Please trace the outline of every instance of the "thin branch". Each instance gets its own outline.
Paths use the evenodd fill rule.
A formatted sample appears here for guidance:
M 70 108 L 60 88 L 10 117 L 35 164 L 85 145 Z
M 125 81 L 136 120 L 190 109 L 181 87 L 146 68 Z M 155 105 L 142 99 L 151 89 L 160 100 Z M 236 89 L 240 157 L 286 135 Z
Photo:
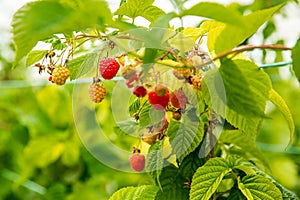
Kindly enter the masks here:
M 250 45 L 240 46 L 231 50 L 225 52 L 218 55 L 214 58 L 211 60 L 213 61 L 217 60 L 226 56 L 231 55 L 229 54 L 239 53 L 244 51 L 248 51 L 256 49 L 266 49 L 283 50 L 291 50 L 293 49 L 284 45 L 271 44 L 267 44 L 265 45 Z
M 250 45 L 240 46 L 228 51 L 226 51 L 218 55 L 209 61 L 205 63 L 198 67 L 206 66 L 205 65 L 212 63 L 212 62 L 227 56 L 232 54 L 236 54 L 245 51 L 250 51 L 256 49 L 265 49 L 282 50 L 292 50 L 292 48 L 284 45 L 272 44 L 267 44 L 263 45 Z

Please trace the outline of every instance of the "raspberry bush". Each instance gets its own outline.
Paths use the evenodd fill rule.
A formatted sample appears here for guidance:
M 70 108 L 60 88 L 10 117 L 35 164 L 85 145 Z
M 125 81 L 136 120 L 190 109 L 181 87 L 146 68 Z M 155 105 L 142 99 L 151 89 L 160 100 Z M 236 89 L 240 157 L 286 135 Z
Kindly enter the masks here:
M 160 8 L 153 5 L 153 1 L 122 0 L 117 10 L 113 14 L 105 1 L 86 0 L 62 1 L 51 1 L 41 0 L 24 5 L 13 17 L 12 30 L 16 50 L 15 65 L 26 55 L 26 65 L 38 67 L 40 73 L 48 73 L 50 82 L 63 86 L 70 77 L 70 83 L 86 79 L 90 80 L 87 90 L 80 92 L 94 103 L 106 104 L 101 109 L 105 109 L 99 118 L 109 118 L 107 110 L 108 104 L 104 99 L 108 96 L 112 101 L 112 111 L 115 106 L 117 117 L 126 115 L 127 119 L 102 126 L 117 126 L 112 130 L 122 132 L 119 137 L 131 137 L 132 145 L 119 147 L 120 158 L 126 157 L 126 162 L 112 167 L 133 172 L 145 172 L 153 179 L 145 185 L 123 188 L 111 195 L 110 200 L 131 199 L 175 200 L 222 199 L 299 199 L 295 194 L 284 187 L 266 169 L 267 163 L 261 151 L 256 145 L 256 140 L 262 121 L 267 118 L 266 107 L 268 100 L 275 104 L 286 119 L 290 130 L 290 145 L 293 141 L 294 125 L 291 113 L 283 99 L 273 88 L 271 78 L 244 52 L 258 49 L 284 51 L 291 51 L 295 74 L 300 81 L 299 64 L 300 41 L 293 47 L 277 44 L 250 45 L 244 42 L 250 37 L 280 9 L 286 4 L 284 3 L 246 14 L 217 3 L 201 2 L 185 10 L 185 1 L 172 0 L 177 12 L 166 13 Z M 196 16 L 202 19 L 197 27 L 187 27 L 183 22 L 177 27 L 171 26 L 172 19 L 182 19 L 186 16 Z M 125 91 L 120 95 L 122 105 L 114 105 L 114 91 Z M 142 27 L 136 24 L 137 17 L 145 18 L 151 25 Z M 50 48 L 41 50 L 33 49 L 39 41 L 49 44 Z M 53 16 L 48 10 L 56 11 Z M 109 138 L 110 133 L 104 133 Z M 93 143 L 93 137 L 88 141 Z M 129 98 L 126 102 L 126 93 Z

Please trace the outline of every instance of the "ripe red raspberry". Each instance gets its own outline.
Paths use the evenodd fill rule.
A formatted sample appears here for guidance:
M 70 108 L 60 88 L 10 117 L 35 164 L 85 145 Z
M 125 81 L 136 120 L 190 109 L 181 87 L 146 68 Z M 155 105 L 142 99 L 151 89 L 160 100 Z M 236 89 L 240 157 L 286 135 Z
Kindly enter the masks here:
M 97 82 L 92 84 L 91 84 L 88 89 L 90 98 L 93 102 L 98 103 L 99 103 L 105 98 L 106 94 L 106 90 L 104 86 L 103 86 L 101 82 Z
M 59 66 L 55 68 L 52 73 L 52 82 L 58 85 L 64 85 L 66 81 L 69 77 L 70 76 L 70 72 L 67 68 L 62 66 Z
M 130 157 L 129 159 L 132 169 L 139 172 L 143 170 L 145 166 L 145 156 L 139 153 L 133 153 Z
M 147 93 L 147 90 L 142 86 L 136 86 L 133 91 L 133 94 L 140 98 L 140 97 L 144 97 Z
M 188 103 L 188 99 L 182 90 L 183 89 L 181 89 L 174 91 L 170 96 L 170 101 L 172 105 L 176 108 L 185 108 L 186 104 Z
M 163 110 L 167 107 L 169 100 L 170 96 L 169 91 L 166 87 L 162 85 L 158 85 L 155 89 L 154 91 L 149 92 L 148 97 L 148 99 L 151 105 L 157 110 Z
M 119 63 L 114 59 L 112 58 L 106 58 L 100 61 L 100 72 L 103 78 L 108 80 L 114 78 L 117 73 L 120 67 Z

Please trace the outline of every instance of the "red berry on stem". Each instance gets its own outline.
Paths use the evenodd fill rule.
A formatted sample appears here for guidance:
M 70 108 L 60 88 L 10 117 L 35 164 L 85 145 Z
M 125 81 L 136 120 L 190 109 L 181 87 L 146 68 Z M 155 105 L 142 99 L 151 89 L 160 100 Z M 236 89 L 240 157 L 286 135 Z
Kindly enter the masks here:
M 144 97 L 147 93 L 147 90 L 142 86 L 136 86 L 133 91 L 133 94 L 140 98 L 140 97 Z
M 163 110 L 167 107 L 169 100 L 170 96 L 169 91 L 165 86 L 159 85 L 154 89 L 156 90 L 149 92 L 148 97 L 148 99 L 151 105 L 157 110 Z
M 170 96 L 170 101 L 172 105 L 176 108 L 185 108 L 186 104 L 188 103 L 188 99 L 182 90 L 183 89 L 181 89 L 174 91 Z
M 129 159 L 132 169 L 139 172 L 143 170 L 145 166 L 145 156 L 139 153 L 133 153 L 130 157 Z
M 106 58 L 100 61 L 100 72 L 103 78 L 108 80 L 114 78 L 117 73 L 120 67 L 119 63 L 114 59 L 112 58 Z

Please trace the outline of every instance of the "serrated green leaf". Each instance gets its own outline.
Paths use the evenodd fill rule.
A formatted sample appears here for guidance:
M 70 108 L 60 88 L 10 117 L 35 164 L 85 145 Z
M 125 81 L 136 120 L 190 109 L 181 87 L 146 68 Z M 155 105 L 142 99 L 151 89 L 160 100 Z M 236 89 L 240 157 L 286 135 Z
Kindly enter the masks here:
M 269 95 L 270 100 L 273 104 L 277 106 L 277 107 L 281 112 L 285 118 L 287 120 L 290 132 L 290 138 L 288 146 L 292 144 L 294 135 L 295 127 L 292 115 L 287 105 L 282 97 L 273 89 L 271 89 Z
M 141 104 L 141 102 L 140 98 L 136 98 L 130 105 L 129 108 L 129 112 L 132 117 L 135 113 L 137 113 L 140 108 Z
M 282 4 L 266 9 L 257 11 L 243 17 L 242 19 L 247 26 L 240 26 L 240 27 L 229 24 L 224 24 L 221 28 L 216 28 L 209 32 L 208 37 L 208 46 L 210 51 L 214 51 L 217 55 L 218 54 L 231 49 L 235 47 L 240 44 L 256 32 L 260 26 L 264 24 L 268 20 L 269 20 L 274 13 L 284 5 Z M 230 40 L 227 39 L 230 38 Z
M 196 149 L 201 142 L 203 138 L 204 134 L 204 123 L 200 121 L 199 121 L 198 117 L 192 118 L 189 115 L 185 114 L 182 117 L 182 122 L 174 120 L 171 121 L 168 128 L 166 133 L 170 138 L 170 143 L 172 147 L 174 153 L 175 153 L 178 160 L 181 161 L 189 154 Z
M 145 186 L 133 187 L 129 187 L 123 188 L 114 193 L 109 199 L 110 200 L 150 200 L 154 200 L 157 192 L 158 191 L 158 187 L 150 185 L 143 185 Z
M 161 9 L 157 7 L 152 5 L 154 1 L 152 0 L 141 1 L 137 0 L 128 0 L 127 2 L 121 5 L 115 13 L 115 14 L 120 15 L 125 15 L 134 19 L 139 16 L 143 17 L 151 22 L 155 21 L 158 17 L 164 14 L 164 13 Z
M 190 200 L 199 200 L 197 199 L 205 200 L 209 200 L 215 191 L 216 191 L 224 176 L 232 170 L 231 167 L 227 161 L 223 158 L 212 158 L 206 163 L 202 166 L 198 168 L 198 169 L 194 175 L 192 181 L 190 193 Z
M 203 95 L 205 100 L 211 107 L 215 111 L 227 120 L 233 126 L 240 129 L 245 132 L 254 135 L 257 133 L 258 126 L 264 117 L 264 113 L 267 100 L 269 99 L 269 92 L 271 88 L 271 81 L 266 73 L 258 69 L 256 65 L 250 61 L 244 60 L 235 60 L 231 61 L 227 60 L 221 64 L 220 70 L 213 70 L 206 75 L 204 79 L 203 90 Z
M 184 178 L 186 178 L 191 180 L 193 175 L 199 167 L 203 165 L 206 161 L 206 158 L 200 158 L 199 153 L 199 148 L 196 149 L 196 150 L 192 152 L 187 156 L 186 156 L 180 164 L 179 168 L 180 172 Z
M 253 62 L 245 60 L 225 60 L 221 65 L 220 69 L 220 73 L 223 79 L 225 87 L 226 93 L 226 103 L 228 107 L 247 117 L 248 116 L 256 116 L 260 117 L 264 116 L 264 114 L 266 103 L 269 97 L 269 92 L 271 88 L 271 82 L 267 74 L 262 71 L 258 70 L 258 68 Z
M 73 80 L 79 78 L 92 70 L 97 70 L 98 61 L 99 57 L 99 53 L 89 53 L 76 58 L 75 58 L 71 60 L 67 63 L 67 67 L 70 71 L 70 80 Z
M 29 52 L 26 59 L 26 66 L 30 66 L 30 65 L 34 64 L 42 59 L 48 52 L 48 50 L 33 50 Z
M 129 120 L 125 120 L 123 121 L 117 122 L 117 127 L 114 129 L 117 130 L 123 133 L 124 134 L 133 136 L 137 137 L 140 130 L 138 124 L 135 120 L 131 119 L 127 119 Z
M 295 45 L 292 50 L 292 55 L 293 69 L 298 80 L 300 83 L 300 39 L 298 39 L 297 43 Z
M 167 200 L 172 199 L 181 200 L 185 200 L 189 198 L 189 194 L 188 189 L 184 188 L 184 184 L 187 180 L 182 177 L 178 169 L 174 165 L 170 165 L 166 167 L 165 167 L 162 172 L 159 178 L 159 181 L 161 185 L 162 189 L 158 192 L 156 197 L 155 200 Z
M 255 174 L 257 175 L 247 175 L 240 180 L 238 182 L 238 186 L 241 191 L 249 200 L 253 199 L 254 200 L 280 200 L 282 199 L 282 195 L 279 189 L 273 184 L 271 180 L 263 176 L 259 175 Z
M 235 11 L 227 8 L 221 4 L 210 2 L 202 2 L 195 5 L 191 8 L 183 11 L 180 15 L 182 16 L 187 15 L 192 15 L 209 18 L 212 19 L 222 22 L 243 27 L 245 26 L 242 15 Z
M 258 159 L 263 165 L 268 166 L 268 164 L 266 161 L 266 159 L 262 152 L 257 147 L 255 141 L 255 137 L 252 138 L 248 135 L 238 130 L 232 130 L 230 131 L 223 131 L 220 137 L 219 136 L 219 141 L 225 143 L 231 144 L 236 146 L 237 147 L 241 148 L 240 152 L 241 151 L 244 154 L 248 154 L 246 155 L 245 155 L 247 159 L 251 159 L 250 160 L 254 158 Z M 249 153 L 249 157 L 248 155 Z
M 297 195 L 286 188 L 274 180 L 273 181 L 273 182 L 276 186 L 281 191 L 283 200 L 298 200 L 300 199 Z
M 155 143 L 150 147 L 147 155 L 146 164 L 146 171 L 150 173 L 155 180 L 156 178 L 159 182 L 159 177 L 161 173 L 164 164 L 164 160 L 162 155 L 163 153 L 163 146 L 164 140 L 160 140 Z
M 150 110 L 152 107 L 152 105 L 148 102 L 145 104 L 144 104 L 139 114 L 139 123 L 141 127 L 145 127 L 151 124 Z
M 88 28 L 101 27 L 107 22 L 111 20 L 111 14 L 106 2 L 102 1 L 86 0 L 78 0 L 75 5 L 71 4 L 62 3 L 59 1 L 44 0 L 42 1 L 37 1 L 28 3 L 22 7 L 14 14 L 12 22 L 12 28 L 13 38 L 16 50 L 15 64 L 22 58 L 35 46 L 37 42 L 46 38 L 47 37 L 57 33 L 62 33 L 66 32 L 77 31 Z

